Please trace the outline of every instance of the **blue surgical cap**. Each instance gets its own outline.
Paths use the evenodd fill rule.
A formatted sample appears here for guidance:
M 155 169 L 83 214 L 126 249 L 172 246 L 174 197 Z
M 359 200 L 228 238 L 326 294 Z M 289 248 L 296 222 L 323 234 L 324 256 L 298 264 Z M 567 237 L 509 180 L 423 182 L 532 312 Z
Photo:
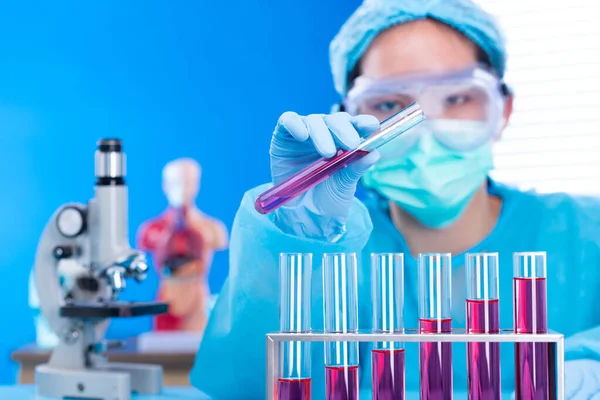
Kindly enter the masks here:
M 342 96 L 346 94 L 348 82 L 348 76 L 376 36 L 384 30 L 393 26 L 419 19 L 430 18 L 437 20 L 450 26 L 462 33 L 480 47 L 487 55 L 496 72 L 500 77 L 504 76 L 506 61 L 505 41 L 497 22 L 494 18 L 471 0 L 364 0 L 363 4 L 358 8 L 341 29 L 330 45 L 330 61 L 335 87 L 338 93 Z

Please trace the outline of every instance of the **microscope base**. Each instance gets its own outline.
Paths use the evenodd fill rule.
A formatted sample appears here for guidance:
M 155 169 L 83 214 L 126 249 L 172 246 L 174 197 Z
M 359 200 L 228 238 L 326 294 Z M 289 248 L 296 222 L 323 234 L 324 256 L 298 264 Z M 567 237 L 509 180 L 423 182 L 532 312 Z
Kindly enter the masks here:
M 162 367 L 154 365 L 125 363 L 108 363 L 91 369 L 78 370 L 57 368 L 46 364 L 37 366 L 35 372 L 36 395 L 49 397 L 112 400 L 130 400 L 132 392 L 143 394 L 159 394 L 162 390 Z

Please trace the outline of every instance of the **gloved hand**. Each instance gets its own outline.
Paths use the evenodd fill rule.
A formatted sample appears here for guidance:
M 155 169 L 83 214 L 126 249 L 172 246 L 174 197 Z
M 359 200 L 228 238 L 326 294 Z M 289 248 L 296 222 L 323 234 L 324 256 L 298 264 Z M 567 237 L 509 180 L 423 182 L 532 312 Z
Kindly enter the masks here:
M 326 115 L 316 115 L 300 116 L 293 112 L 286 112 L 280 116 L 272 138 L 270 150 L 271 162 L 271 172 L 273 183 L 277 184 L 322 157 L 331 157 L 335 155 L 338 148 L 347 149 L 357 148 L 363 138 L 379 129 L 379 122 L 375 117 L 367 115 L 352 116 L 343 112 Z M 345 226 L 359 179 L 379 158 L 379 153 L 374 151 L 339 171 L 308 191 L 274 211 L 273 216 L 274 223 L 283 231 L 297 236 L 334 242 L 345 232 Z
M 600 362 L 593 360 L 584 359 L 565 362 L 565 397 L 569 400 L 600 400 Z
M 565 398 L 568 400 L 600 400 L 600 362 L 594 360 L 584 359 L 579 360 L 574 360 L 565 362 Z M 517 399 L 514 391 L 512 395 L 512 400 Z

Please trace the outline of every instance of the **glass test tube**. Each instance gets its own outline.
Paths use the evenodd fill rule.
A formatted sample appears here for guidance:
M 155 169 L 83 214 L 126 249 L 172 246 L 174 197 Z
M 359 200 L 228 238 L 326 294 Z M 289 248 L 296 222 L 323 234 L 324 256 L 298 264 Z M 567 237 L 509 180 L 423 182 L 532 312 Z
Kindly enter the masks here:
M 424 121 L 425 117 L 419 104 L 415 102 L 384 121 L 380 125 L 380 129 L 372 134 L 353 150 L 346 150 L 340 149 L 332 158 L 321 158 L 298 172 L 259 195 L 255 201 L 255 209 L 262 214 L 268 214 L 313 187 L 338 171 L 399 136 L 410 129 Z
M 500 329 L 499 316 L 499 300 L 498 253 L 478 253 L 466 255 L 466 272 L 467 290 L 466 311 L 467 333 L 474 334 L 499 333 Z M 468 368 L 468 400 L 501 400 L 500 362 L 500 343 L 474 342 L 467 344 Z
M 451 306 L 451 254 L 419 254 L 419 330 L 420 334 L 445 333 L 451 333 L 452 329 Z M 421 400 L 452 400 L 452 347 L 450 342 L 421 342 L 420 347 L 420 370 Z
M 542 252 L 525 252 L 513 254 L 514 277 L 513 281 L 514 307 L 514 327 L 515 333 L 520 334 L 547 333 L 546 253 Z M 545 343 L 515 343 L 516 400 L 534 400 L 555 398 L 556 391 L 551 389 L 551 385 L 555 386 L 555 376 L 551 375 L 552 362 L 549 358 L 549 348 L 553 344 Z
M 355 253 L 332 253 L 323 255 L 323 269 L 324 329 L 326 333 L 353 333 L 358 332 L 358 298 L 357 275 L 357 262 Z M 325 346 L 326 388 L 326 400 L 358 400 L 359 392 L 358 369 L 359 359 L 357 342 L 327 342 Z
M 373 319 L 373 331 L 377 333 L 386 333 L 403 332 L 404 326 L 403 322 L 404 284 L 404 259 L 402 253 L 380 253 L 371 255 Z M 372 400 L 403 400 L 405 396 L 405 359 L 404 344 L 400 342 L 377 342 L 372 351 Z
M 281 253 L 280 258 L 280 332 L 310 332 L 311 292 L 312 255 L 299 253 Z M 311 375 L 310 342 L 293 341 L 280 343 L 279 359 L 279 377 L 277 385 L 275 398 L 279 400 L 311 400 Z

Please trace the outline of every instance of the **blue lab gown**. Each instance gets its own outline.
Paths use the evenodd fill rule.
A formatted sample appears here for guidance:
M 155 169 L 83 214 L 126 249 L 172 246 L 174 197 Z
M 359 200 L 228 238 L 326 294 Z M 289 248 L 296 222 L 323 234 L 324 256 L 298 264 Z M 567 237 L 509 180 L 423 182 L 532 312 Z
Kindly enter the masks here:
M 405 327 L 418 327 L 416 258 L 409 253 L 406 242 L 390 220 L 386 201 L 373 195 L 354 202 L 344 238 L 335 244 L 295 237 L 281 232 L 269 217 L 254 211 L 253 200 L 268 186 L 261 186 L 246 193 L 234 222 L 230 247 L 230 272 L 210 319 L 191 374 L 191 384 L 217 399 L 251 399 L 262 400 L 266 398 L 266 333 L 278 331 L 278 255 L 282 252 L 313 252 L 312 325 L 314 329 L 323 329 L 320 260 L 324 252 L 356 252 L 359 258 L 359 327 L 369 329 L 371 321 L 370 272 L 368 255 L 372 252 L 401 252 L 405 254 Z M 591 198 L 576 198 L 563 194 L 542 195 L 531 192 L 523 192 L 489 181 L 489 192 L 503 198 L 499 221 L 489 236 L 467 252 L 498 252 L 500 261 L 500 321 L 502 329 L 513 327 L 512 292 L 512 253 L 516 251 L 547 251 L 548 315 L 549 328 L 566 336 L 580 333 L 566 342 L 566 360 L 584 358 L 600 360 L 600 328 L 600 306 L 600 200 Z M 453 293 L 452 308 L 453 328 L 465 327 L 465 289 L 464 254 L 455 254 L 453 258 Z M 453 380 L 455 390 L 465 389 L 467 384 L 466 343 L 455 343 L 453 347 Z M 319 343 L 312 346 L 313 399 L 324 399 L 323 344 Z M 514 391 L 514 344 L 501 344 L 501 370 L 503 392 Z M 406 389 L 414 391 L 419 389 L 418 344 L 406 344 Z M 360 374 L 361 394 L 371 389 L 369 344 L 360 344 Z

